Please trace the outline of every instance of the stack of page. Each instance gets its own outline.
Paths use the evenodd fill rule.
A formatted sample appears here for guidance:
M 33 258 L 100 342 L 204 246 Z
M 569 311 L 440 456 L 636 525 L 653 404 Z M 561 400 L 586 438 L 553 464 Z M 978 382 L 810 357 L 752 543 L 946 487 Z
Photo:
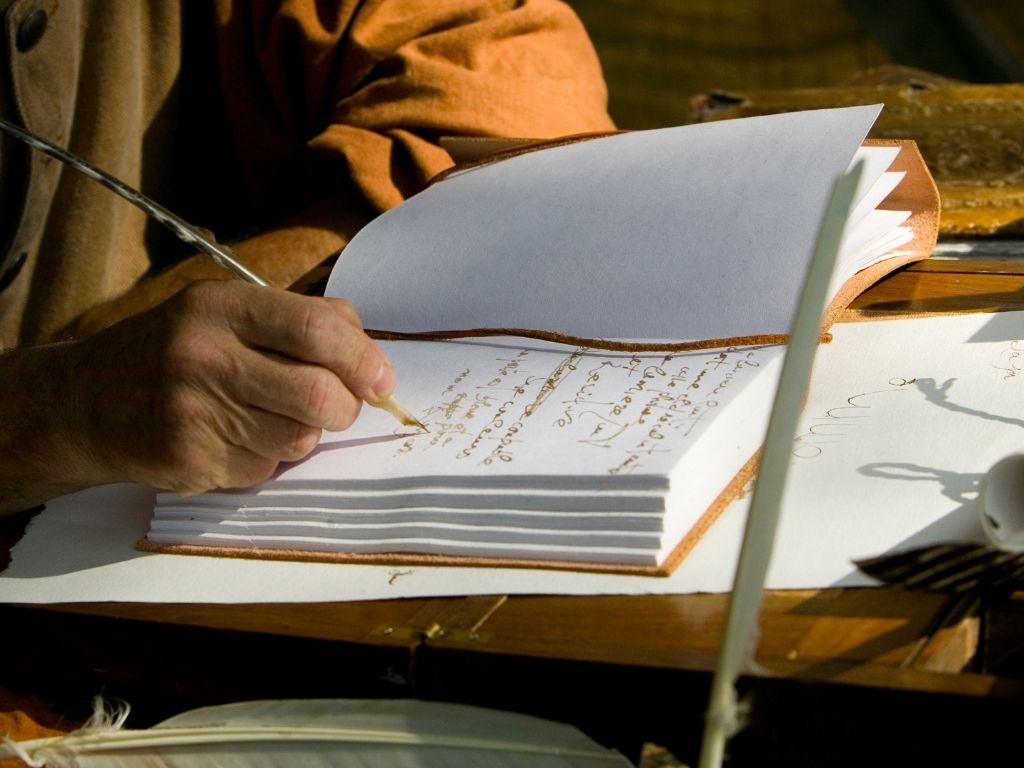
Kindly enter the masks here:
M 415 384 L 402 398 L 430 430 L 426 434 L 397 426 L 388 414 L 367 407 L 349 432 L 329 435 L 313 455 L 262 486 L 241 492 L 219 492 L 188 499 L 161 493 L 148 541 L 152 543 L 268 549 L 305 558 L 311 553 L 406 553 L 418 553 L 600 565 L 656 567 L 689 548 L 717 510 L 715 503 L 759 446 L 781 359 L 781 346 L 651 355 L 602 353 L 523 344 L 521 338 L 483 342 L 386 342 L 385 350 L 404 371 L 415 372 Z
M 742 488 L 764 435 L 786 335 L 833 181 L 858 157 L 867 166 L 848 222 L 826 322 L 878 277 L 932 251 L 939 199 L 913 144 L 861 145 L 880 108 L 857 106 L 616 135 L 537 149 L 453 173 L 370 224 L 349 244 L 331 278 L 327 292 L 353 300 L 368 327 L 406 338 L 383 343 L 398 373 L 399 397 L 430 430 L 424 434 L 397 427 L 387 416 L 366 407 L 352 430 L 327 436 L 315 454 L 256 488 L 185 499 L 161 493 L 144 547 L 163 551 L 258 557 L 548 566 L 667 573 Z

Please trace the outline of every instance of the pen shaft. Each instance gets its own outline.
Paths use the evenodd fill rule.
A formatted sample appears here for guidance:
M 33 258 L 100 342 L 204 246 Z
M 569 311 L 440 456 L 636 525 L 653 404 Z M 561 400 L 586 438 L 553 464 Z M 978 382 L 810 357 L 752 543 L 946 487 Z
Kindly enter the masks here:
M 0 129 L 17 138 L 37 150 L 57 159 L 103 185 L 139 208 L 175 233 L 180 239 L 206 253 L 220 265 L 230 271 L 238 277 L 256 285 L 269 286 L 268 282 L 240 262 L 231 249 L 217 242 L 212 234 L 187 222 L 172 212 L 122 181 L 74 154 L 33 133 L 0 118 Z

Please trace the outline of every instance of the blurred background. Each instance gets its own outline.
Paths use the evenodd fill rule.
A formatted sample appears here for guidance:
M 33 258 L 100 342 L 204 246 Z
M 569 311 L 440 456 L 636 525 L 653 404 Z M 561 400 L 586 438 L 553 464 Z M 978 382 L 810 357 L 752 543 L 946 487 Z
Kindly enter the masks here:
M 622 128 L 650 128 L 689 122 L 689 96 L 714 91 L 742 91 L 839 85 L 870 69 L 894 63 L 973 83 L 1024 83 L 1024 0 L 726 0 L 568 0 L 585 23 L 599 51 L 609 86 L 611 114 Z

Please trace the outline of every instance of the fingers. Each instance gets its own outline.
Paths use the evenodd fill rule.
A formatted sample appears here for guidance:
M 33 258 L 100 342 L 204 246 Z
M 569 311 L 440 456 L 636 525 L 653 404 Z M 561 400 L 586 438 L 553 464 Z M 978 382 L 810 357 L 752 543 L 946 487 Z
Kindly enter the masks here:
M 239 352 L 248 375 L 227 382 L 237 400 L 255 409 L 277 414 L 300 425 L 333 431 L 348 429 L 358 416 L 362 402 L 344 385 L 339 377 L 327 368 L 300 362 L 273 353 L 245 348 Z
M 242 487 L 267 480 L 280 462 L 299 460 L 314 450 L 323 429 L 337 431 L 352 425 L 364 399 L 375 403 L 391 393 L 395 374 L 381 350 L 364 333 L 357 313 L 348 302 L 298 296 L 274 289 L 250 286 L 235 280 L 194 284 L 168 302 L 74 345 L 82 375 L 73 377 L 77 401 L 86 405 L 76 410 L 73 445 L 81 445 L 89 483 L 131 480 L 190 494 L 221 487 Z
M 182 496 L 192 496 L 219 488 L 242 488 L 257 485 L 268 480 L 275 474 L 280 462 L 236 446 L 221 446 L 222 450 L 216 456 L 200 451 L 181 456 L 178 461 L 143 468 L 143 474 L 135 480 L 155 487 L 172 491 Z
M 373 403 L 380 402 L 393 392 L 395 377 L 390 363 L 374 341 L 364 333 L 358 314 L 348 301 L 300 296 L 283 291 L 260 289 L 239 285 L 248 296 L 239 312 L 229 320 L 240 338 L 255 346 L 274 351 L 293 359 L 317 364 L 333 372 L 348 390 L 360 399 Z
M 251 453 L 274 462 L 296 461 L 305 457 L 316 447 L 322 434 L 322 428 L 308 426 L 293 419 L 270 412 L 254 408 L 242 410 L 232 418 L 236 423 L 221 427 L 221 432 L 229 437 L 229 445 Z
M 199 388 L 183 383 L 174 385 L 158 399 L 152 424 L 146 425 L 162 438 L 148 444 L 150 450 L 136 451 L 133 458 L 145 460 L 140 467 L 143 474 L 137 479 L 187 495 L 222 487 L 245 487 L 264 481 L 272 475 L 280 462 L 300 460 L 314 450 L 322 434 L 321 428 L 308 425 L 285 416 L 237 401 L 233 394 L 222 390 L 211 382 L 212 386 Z
M 389 362 L 362 330 L 357 314 L 348 302 L 295 296 L 286 292 L 248 286 L 235 280 L 224 284 L 196 284 L 183 297 L 184 313 L 202 318 L 199 328 L 179 331 L 166 345 L 170 378 L 182 377 L 198 389 L 211 388 L 221 393 L 225 405 L 236 402 L 285 416 L 309 426 L 338 431 L 352 425 L 364 399 L 376 400 L 376 395 L 364 394 L 375 383 L 383 382 L 379 396 L 382 400 L 394 387 L 394 374 Z

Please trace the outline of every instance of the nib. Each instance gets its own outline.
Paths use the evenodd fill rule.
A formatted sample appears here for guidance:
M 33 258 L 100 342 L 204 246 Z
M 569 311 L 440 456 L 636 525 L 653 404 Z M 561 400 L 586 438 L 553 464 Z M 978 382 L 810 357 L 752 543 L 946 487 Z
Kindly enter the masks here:
M 390 396 L 383 401 L 372 405 L 384 410 L 396 418 L 399 422 L 405 426 L 414 427 L 425 433 L 429 431 L 426 426 L 412 415 L 412 413 L 399 403 L 393 396 Z

